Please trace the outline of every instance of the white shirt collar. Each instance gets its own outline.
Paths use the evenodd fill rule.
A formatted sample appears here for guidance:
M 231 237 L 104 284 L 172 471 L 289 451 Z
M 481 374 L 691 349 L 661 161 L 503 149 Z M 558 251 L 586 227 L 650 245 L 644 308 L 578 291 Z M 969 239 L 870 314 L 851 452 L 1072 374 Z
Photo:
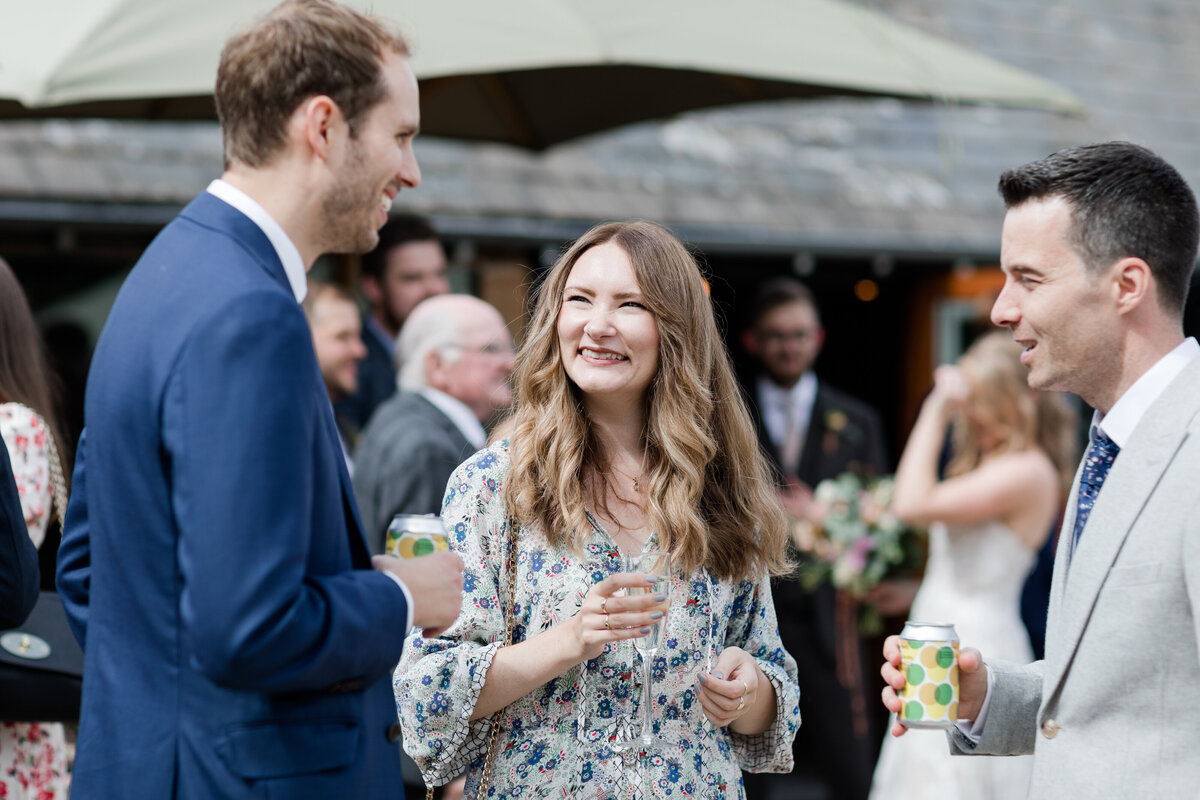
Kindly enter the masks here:
M 1158 361 L 1129 387 L 1121 396 L 1106 415 L 1094 414 L 1089 436 L 1094 437 L 1096 428 L 1100 429 L 1119 447 L 1124 447 L 1136 427 L 1148 409 L 1169 385 L 1200 352 L 1200 346 L 1195 338 L 1189 337 Z
M 423 387 L 417 392 L 446 415 L 455 425 L 467 440 L 477 449 L 482 449 L 486 444 L 486 433 L 480 422 L 470 408 L 456 398 L 450 395 L 430 387 Z
M 813 371 L 809 370 L 789 389 L 783 388 L 764 375 L 760 375 L 757 381 L 759 412 L 771 440 L 777 444 L 782 443 L 790 423 L 787 417 L 788 402 L 792 403 L 792 408 L 801 429 L 807 431 L 817 391 L 817 377 Z
M 275 250 L 282 264 L 290 286 L 298 302 L 302 302 L 307 293 L 307 278 L 305 266 L 298 249 L 281 227 L 259 204 L 243 191 L 220 179 L 215 179 L 208 185 L 207 191 L 245 215 L 259 227 L 267 237 Z

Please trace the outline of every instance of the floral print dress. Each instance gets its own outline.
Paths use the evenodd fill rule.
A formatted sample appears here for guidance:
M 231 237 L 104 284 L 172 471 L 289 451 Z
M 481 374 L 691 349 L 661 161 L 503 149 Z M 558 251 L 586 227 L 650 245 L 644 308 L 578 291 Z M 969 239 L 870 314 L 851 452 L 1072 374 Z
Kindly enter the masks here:
M 521 798 L 743 797 L 741 770 L 787 772 L 792 768 L 792 742 L 799 725 L 799 692 L 794 661 L 780 643 L 768 579 L 735 582 L 716 580 L 704 569 L 674 576 L 663 644 L 651 661 L 654 730 L 673 745 L 642 760 L 633 756 L 630 744 L 637 737 L 643 670 L 632 642 L 611 643 L 599 657 L 579 664 L 510 705 L 503 712 L 487 796 Z M 429 783 L 438 785 L 467 772 L 469 796 L 482 771 L 489 740 L 490 718 L 470 720 L 494 654 L 504 643 L 507 612 L 511 607 L 506 570 L 509 526 L 501 490 L 510 464 L 506 442 L 479 452 L 456 470 L 449 482 L 442 515 L 452 548 L 465 562 L 463 605 L 457 621 L 441 637 L 425 640 L 416 629 L 407 644 L 393 683 L 406 747 Z M 517 532 L 515 641 L 522 641 L 569 619 L 578 611 L 590 586 L 623 567 L 614 540 L 592 519 L 592 532 L 582 555 L 551 547 L 538 531 L 522 527 Z M 711 725 L 703 715 L 696 688 L 697 672 L 710 670 L 721 650 L 736 645 L 752 655 L 775 689 L 778 710 L 773 725 L 760 735 L 744 736 Z
M 0 798 L 7 800 L 66 800 L 69 784 L 64 727 L 57 723 L 6 723 L 0 723 Z M 43 419 L 26 406 L 16 403 L 0 403 L 0 435 L 9 454 L 27 528 L 35 544 L 41 545 L 49 521 L 53 494 L 49 465 L 51 440 Z

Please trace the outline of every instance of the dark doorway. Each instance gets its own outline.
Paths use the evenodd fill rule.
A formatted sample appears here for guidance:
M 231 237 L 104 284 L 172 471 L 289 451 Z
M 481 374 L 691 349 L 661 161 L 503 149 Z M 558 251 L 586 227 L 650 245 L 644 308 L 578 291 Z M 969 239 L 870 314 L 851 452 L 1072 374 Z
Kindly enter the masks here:
M 805 264 L 804 274 L 796 275 L 793 258 L 714 255 L 706 257 L 713 298 L 725 329 L 727 343 L 737 368 L 744 375 L 753 370 L 739 340 L 748 320 L 749 307 L 760 283 L 777 276 L 796 276 L 816 294 L 827 337 L 815 369 L 822 379 L 874 406 L 883 417 L 889 456 L 894 466 L 911 420 L 902 419 L 902 397 L 906 372 L 906 350 L 914 289 L 918 275 L 932 265 L 903 264 L 881 268 L 877 259 L 819 256 Z

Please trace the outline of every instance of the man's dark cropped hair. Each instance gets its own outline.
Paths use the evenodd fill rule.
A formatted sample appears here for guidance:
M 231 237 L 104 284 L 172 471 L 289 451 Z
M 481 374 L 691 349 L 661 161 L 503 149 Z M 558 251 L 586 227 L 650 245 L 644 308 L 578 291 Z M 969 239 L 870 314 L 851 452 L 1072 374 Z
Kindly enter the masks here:
M 440 241 L 440 237 L 428 219 L 419 215 L 401 214 L 392 217 L 379 232 L 379 242 L 375 248 L 361 257 L 361 273 L 381 280 L 388 254 L 394 248 L 414 242 Z
M 789 305 L 795 302 L 805 303 L 811 307 L 819 320 L 819 310 L 815 295 L 806 285 L 795 279 L 788 277 L 776 277 L 768 280 L 761 284 L 755 294 L 752 302 L 750 319 L 752 324 L 758 324 L 766 314 L 781 306 Z
M 1138 257 L 1148 264 L 1160 289 L 1160 302 L 1164 310 L 1181 316 L 1195 262 L 1200 231 L 1200 222 L 1195 197 L 1185 180 L 1171 165 L 1146 148 L 1126 142 L 1107 142 L 1062 150 L 1047 157 L 1001 174 L 998 187 L 1007 207 L 1012 208 L 1030 201 L 1061 197 L 1070 204 L 1073 227 L 1071 241 L 1091 271 L 1099 273 L 1121 258 Z

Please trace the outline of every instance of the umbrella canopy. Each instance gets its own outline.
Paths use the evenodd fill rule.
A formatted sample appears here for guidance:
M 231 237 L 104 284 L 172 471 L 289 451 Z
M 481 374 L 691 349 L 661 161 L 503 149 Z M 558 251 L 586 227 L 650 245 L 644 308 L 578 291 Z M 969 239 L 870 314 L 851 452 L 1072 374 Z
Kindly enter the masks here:
M 1039 78 L 897 22 L 881 14 L 838 0 L 461 0 L 434 2 L 409 0 L 350 0 L 349 4 L 399 22 L 414 47 L 413 66 L 422 86 L 422 129 L 429 134 L 509 143 L 535 149 L 623 124 L 729 103 L 841 94 L 883 96 L 1039 108 L 1079 114 L 1083 106 L 1071 93 Z M 276 4 L 273 0 L 42 0 L 7 5 L 0 28 L 0 117 L 94 116 L 147 119 L 212 119 L 211 91 L 221 46 L 233 31 Z

